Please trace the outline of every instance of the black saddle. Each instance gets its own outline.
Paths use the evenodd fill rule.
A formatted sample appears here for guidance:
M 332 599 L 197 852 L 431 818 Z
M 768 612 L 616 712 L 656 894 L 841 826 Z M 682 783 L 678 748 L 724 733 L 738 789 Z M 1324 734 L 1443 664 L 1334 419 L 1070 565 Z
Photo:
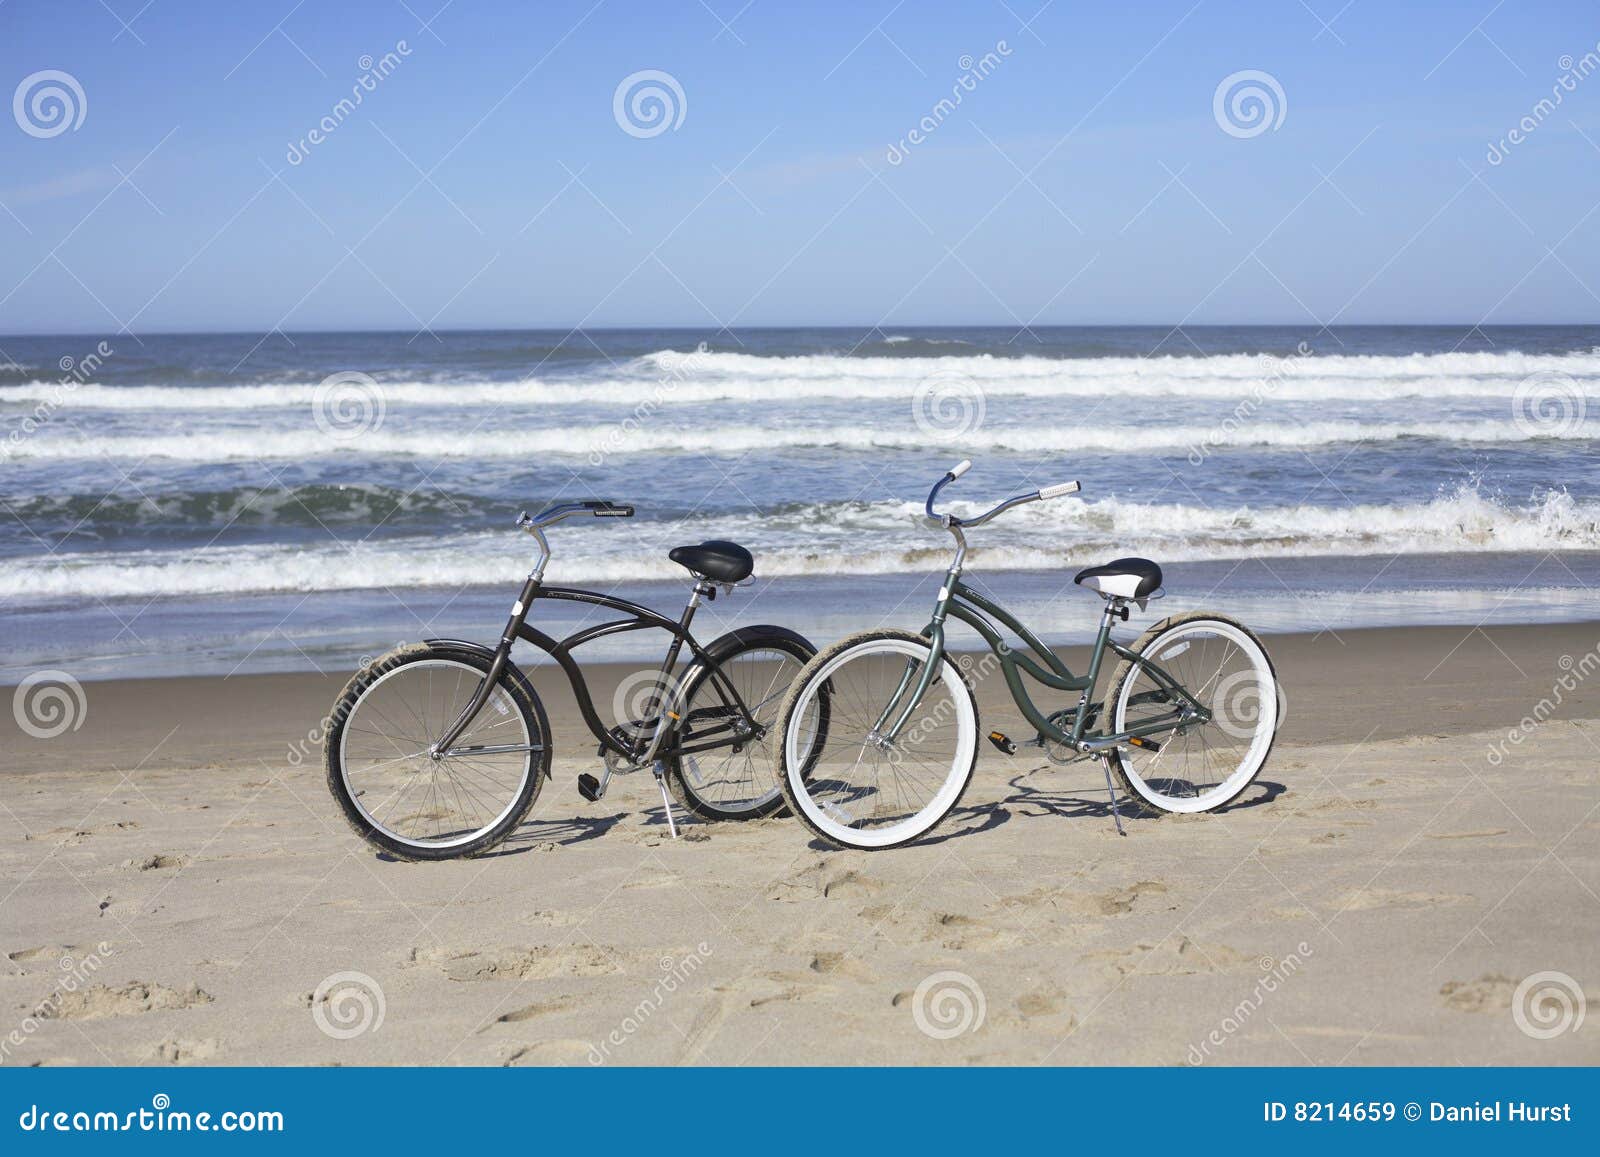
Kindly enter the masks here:
M 682 546 L 672 549 L 668 556 L 670 560 L 683 566 L 692 572 L 716 582 L 737 583 L 749 577 L 753 571 L 754 563 L 750 552 L 738 544 L 722 540 L 709 540 L 698 545 Z
M 1115 560 L 1105 565 L 1085 569 L 1075 576 L 1075 583 L 1087 586 L 1104 594 L 1124 598 L 1144 598 L 1159 588 L 1162 583 L 1162 570 L 1155 562 L 1143 558 L 1130 557 Z

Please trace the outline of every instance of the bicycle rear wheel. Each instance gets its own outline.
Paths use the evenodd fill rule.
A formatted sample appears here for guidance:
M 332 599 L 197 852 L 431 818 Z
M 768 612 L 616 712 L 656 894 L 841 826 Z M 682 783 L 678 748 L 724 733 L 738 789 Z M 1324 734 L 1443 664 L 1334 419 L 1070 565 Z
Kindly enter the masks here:
M 1111 755 L 1111 766 L 1130 797 L 1149 812 L 1193 813 L 1217 810 L 1238 797 L 1255 778 L 1268 758 L 1282 714 L 1273 664 L 1259 640 L 1242 623 L 1215 613 L 1196 612 L 1163 620 L 1144 633 L 1132 648 L 1142 659 L 1156 664 L 1211 712 L 1207 722 L 1175 726 L 1149 735 L 1159 749 L 1131 748 Z M 1114 674 L 1108 699 L 1113 732 L 1124 732 L 1143 723 L 1173 718 L 1179 700 L 1140 663 L 1125 659 Z
M 683 693 L 682 721 L 673 736 L 673 744 L 691 748 L 715 742 L 725 744 L 668 758 L 669 784 L 677 801 L 698 818 L 715 821 L 763 818 L 783 810 L 784 800 L 775 770 L 774 754 L 779 744 L 777 725 L 779 711 L 792 683 L 816 649 L 803 637 L 779 627 L 757 626 L 737 630 L 712 642 L 707 650 L 761 732 L 736 743 L 724 742 L 745 723 L 741 712 L 711 668 L 703 667 Z M 820 726 L 826 727 L 825 704 Z
M 819 653 L 801 672 L 779 714 L 782 741 L 777 769 L 788 806 L 817 835 L 838 846 L 872 851 L 899 846 L 925 835 L 957 805 L 971 778 L 977 755 L 978 715 L 975 695 L 952 657 L 944 654 L 921 701 L 915 704 L 892 741 L 883 734 L 904 716 L 919 677 L 932 655 L 925 637 L 884 629 L 852 636 Z M 813 722 L 825 708 L 827 728 L 817 731 Z

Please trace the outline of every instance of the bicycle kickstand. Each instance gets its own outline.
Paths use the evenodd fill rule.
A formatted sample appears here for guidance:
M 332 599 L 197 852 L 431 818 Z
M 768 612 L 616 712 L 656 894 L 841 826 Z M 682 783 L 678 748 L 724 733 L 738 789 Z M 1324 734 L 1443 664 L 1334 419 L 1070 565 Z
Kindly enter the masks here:
M 672 804 L 666 781 L 665 767 L 663 761 L 657 760 L 653 766 L 653 772 L 662 796 L 663 804 L 671 838 L 675 840 L 678 836 L 673 815 Z
M 1112 811 L 1115 824 L 1118 834 L 1125 837 L 1126 833 L 1121 820 L 1117 802 L 1116 793 L 1113 786 L 1110 771 L 1109 755 L 1101 755 L 1100 760 L 1105 777 Z

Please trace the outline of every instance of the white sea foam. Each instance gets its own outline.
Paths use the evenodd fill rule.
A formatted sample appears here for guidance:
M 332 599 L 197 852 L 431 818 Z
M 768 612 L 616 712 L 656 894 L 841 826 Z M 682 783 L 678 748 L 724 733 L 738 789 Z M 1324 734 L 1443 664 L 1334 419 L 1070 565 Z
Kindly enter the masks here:
M 1170 397 L 1236 400 L 1270 381 L 1273 396 L 1289 401 L 1351 401 L 1411 398 L 1510 398 L 1529 374 L 1565 374 L 1585 396 L 1600 396 L 1600 354 L 1531 355 L 1512 352 L 1382 356 L 1319 355 L 1306 358 L 1242 355 L 1136 357 L 1068 359 L 979 355 L 909 358 L 821 355 L 774 357 L 730 353 L 684 354 L 662 350 L 592 378 L 446 381 L 382 380 L 379 387 L 389 407 L 503 407 L 560 405 L 623 406 L 910 397 L 924 379 L 965 380 L 988 395 L 1047 398 Z M 267 383 L 203 386 L 120 386 L 88 383 L 65 389 L 56 381 L 0 386 L 0 407 L 26 407 L 46 400 L 65 409 L 211 411 L 312 407 L 316 401 L 316 383 Z
M 975 571 L 1062 569 L 1097 562 L 1114 554 L 1143 554 L 1164 562 L 1252 557 L 1600 550 L 1600 502 L 1579 503 L 1563 492 L 1552 491 L 1525 505 L 1505 505 L 1465 487 L 1430 502 L 1395 506 L 1208 507 L 1067 499 L 1024 508 L 974 535 L 969 564 Z M 0 572 L 0 597 L 19 599 L 93 598 L 517 584 L 529 566 L 529 547 L 524 537 L 497 531 L 302 547 L 278 544 L 163 551 L 78 552 L 10 561 Z M 608 583 L 678 578 L 684 573 L 664 557 L 668 546 L 702 536 L 745 537 L 757 546 L 757 574 L 763 577 L 934 573 L 948 560 L 950 541 L 922 521 L 917 504 L 888 502 L 792 508 L 766 516 L 705 516 L 678 523 L 638 523 L 629 534 L 555 531 L 552 582 Z
M 344 439 L 319 430 L 222 429 L 177 435 L 60 435 L 45 431 L 0 448 L 0 456 L 21 459 L 167 459 L 195 462 L 307 459 L 338 455 L 378 455 L 422 458 L 525 459 L 536 456 L 600 459 L 613 455 L 694 453 L 727 455 L 759 450 L 803 448 L 938 450 L 942 443 L 908 423 L 884 429 L 844 425 L 772 428 L 750 425 L 675 425 L 663 419 L 635 424 L 598 424 L 537 429 L 397 430 L 389 426 Z M 1256 422 L 1082 428 L 1066 423 L 1054 428 L 986 426 L 964 434 L 949 449 L 968 454 L 977 451 L 1108 453 L 1182 452 L 1197 445 L 1302 449 L 1339 443 L 1377 443 L 1409 438 L 1434 439 L 1460 443 L 1516 443 L 1543 440 L 1581 441 L 1600 438 L 1600 415 L 1585 422 L 1547 427 L 1512 421 L 1400 422 L 1311 421 L 1295 423 Z
M 834 355 L 762 356 L 730 352 L 700 353 L 661 351 L 638 359 L 641 365 L 660 373 L 704 377 L 826 379 L 837 378 L 916 379 L 933 373 L 960 374 L 983 382 L 1034 379 L 1110 378 L 1171 380 L 1229 378 L 1248 381 L 1290 364 L 1323 378 L 1351 378 L 1367 381 L 1403 378 L 1444 378 L 1521 377 L 1541 371 L 1588 377 L 1600 376 L 1600 352 L 1528 355 L 1517 351 L 1392 355 L 1343 355 L 1321 351 L 1303 358 L 1255 354 L 1094 358 L 998 357 L 988 354 L 931 358 L 853 357 Z

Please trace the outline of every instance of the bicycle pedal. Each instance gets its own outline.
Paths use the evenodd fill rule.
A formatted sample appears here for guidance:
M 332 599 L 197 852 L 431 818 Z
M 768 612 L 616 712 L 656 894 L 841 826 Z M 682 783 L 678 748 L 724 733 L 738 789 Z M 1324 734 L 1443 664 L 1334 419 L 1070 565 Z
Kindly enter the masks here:
M 1131 746 L 1154 753 L 1159 753 L 1161 749 L 1161 745 L 1156 741 L 1140 737 L 1130 737 L 1126 742 Z
M 578 790 L 581 796 L 590 802 L 596 802 L 603 796 L 605 789 L 597 777 L 588 773 L 578 775 L 577 782 Z
M 1018 750 L 1018 744 L 1000 731 L 991 731 L 988 737 L 992 744 L 1003 753 L 1009 755 L 1015 755 Z

